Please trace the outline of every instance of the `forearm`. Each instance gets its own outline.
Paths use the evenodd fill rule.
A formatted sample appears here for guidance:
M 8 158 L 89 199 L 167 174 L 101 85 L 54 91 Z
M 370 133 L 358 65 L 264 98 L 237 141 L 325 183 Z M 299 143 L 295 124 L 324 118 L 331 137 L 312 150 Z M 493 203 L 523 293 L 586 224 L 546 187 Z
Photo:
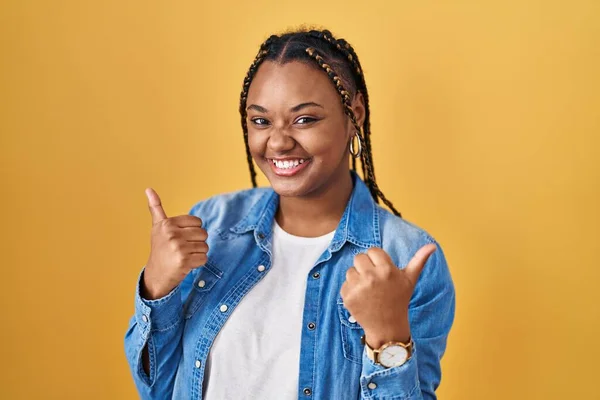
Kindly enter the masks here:
M 434 392 L 422 391 L 419 379 L 418 360 L 419 355 L 415 345 L 412 357 L 404 364 L 396 367 L 386 368 L 373 362 L 366 354 L 366 352 L 363 353 L 363 366 L 360 381 L 360 399 L 369 400 L 374 400 L 385 399 L 420 400 L 424 399 L 429 400 L 436 399 Z
M 132 375 L 141 398 L 146 399 L 162 398 L 172 392 L 178 365 L 182 354 L 181 342 L 184 324 L 183 320 L 181 300 L 178 287 L 163 298 L 150 301 L 141 298 L 138 286 L 136 293 L 136 301 L 135 314 L 131 319 L 125 339 L 125 348 Z
M 370 333 L 372 341 L 366 342 L 375 348 L 388 341 L 399 341 L 405 343 L 410 335 L 414 343 L 411 358 L 402 365 L 389 368 L 374 363 L 364 352 L 363 365 L 360 382 L 362 399 L 372 399 L 433 400 L 437 398 L 435 393 L 441 382 L 441 367 L 440 360 L 445 352 L 448 336 L 454 319 L 455 303 L 455 295 L 454 288 L 442 250 L 438 248 L 431 256 L 417 284 L 409 305 L 408 326 L 403 317 L 395 329 L 389 329 L 379 332 L 366 332 L 367 341 Z

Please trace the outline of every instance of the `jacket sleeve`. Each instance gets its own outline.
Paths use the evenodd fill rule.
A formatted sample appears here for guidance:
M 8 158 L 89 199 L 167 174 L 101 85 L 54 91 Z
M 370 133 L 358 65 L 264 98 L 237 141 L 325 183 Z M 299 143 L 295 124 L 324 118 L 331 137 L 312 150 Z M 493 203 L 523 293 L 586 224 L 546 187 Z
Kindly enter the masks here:
M 183 281 L 168 294 L 160 299 L 150 300 L 143 299 L 140 294 L 140 285 L 143 279 L 144 269 L 138 277 L 135 293 L 135 303 L 134 314 L 130 319 L 128 328 L 124 338 L 125 352 L 136 387 L 141 399 L 166 399 L 172 397 L 174 386 L 179 364 L 183 353 L 182 340 L 185 325 L 183 305 L 190 291 L 196 273 L 193 269 Z M 149 364 L 149 375 L 144 372 L 142 361 L 142 349 L 148 346 Z M 198 210 L 207 202 L 201 201 L 193 206 L 187 214 L 191 215 L 199 215 Z M 203 220 L 203 225 L 207 225 L 207 221 Z
M 135 297 L 135 311 L 130 320 L 129 325 L 125 338 L 125 352 L 135 384 L 141 399 L 162 399 L 171 398 L 178 366 L 182 353 L 181 344 L 184 324 L 183 319 L 182 302 L 179 285 L 163 298 L 152 300 L 143 299 L 140 295 L 140 285 L 143 275 L 143 270 L 139 277 Z M 144 371 L 142 363 L 142 350 L 144 346 L 148 346 L 149 360 L 149 375 Z
M 364 349 L 362 359 L 362 369 L 360 381 L 360 398 L 367 400 L 387 399 L 418 400 L 433 400 L 437 398 L 435 392 L 441 382 L 441 368 L 440 361 L 445 351 L 447 338 L 454 319 L 455 307 L 455 290 L 444 254 L 439 244 L 428 236 L 427 242 L 436 244 L 437 250 L 429 257 L 419 278 L 409 305 L 409 321 L 414 345 L 412 357 L 401 366 L 387 368 L 372 362 Z

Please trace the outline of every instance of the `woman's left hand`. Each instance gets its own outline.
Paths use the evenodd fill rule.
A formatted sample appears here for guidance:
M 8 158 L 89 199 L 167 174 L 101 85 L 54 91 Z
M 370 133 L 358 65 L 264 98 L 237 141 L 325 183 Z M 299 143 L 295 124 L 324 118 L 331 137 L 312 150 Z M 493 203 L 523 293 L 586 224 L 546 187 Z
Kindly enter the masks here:
M 395 265 L 388 254 L 382 248 L 370 248 L 366 253 L 358 254 L 354 260 L 354 266 L 349 268 L 346 273 L 346 280 L 343 284 L 340 291 L 345 307 L 365 331 L 365 339 L 372 348 L 378 348 L 385 343 L 392 341 L 407 343 L 410 339 L 410 328 L 408 318 L 408 306 L 418 278 L 428 258 L 436 249 L 436 244 L 427 244 L 419 249 L 406 267 L 402 270 Z

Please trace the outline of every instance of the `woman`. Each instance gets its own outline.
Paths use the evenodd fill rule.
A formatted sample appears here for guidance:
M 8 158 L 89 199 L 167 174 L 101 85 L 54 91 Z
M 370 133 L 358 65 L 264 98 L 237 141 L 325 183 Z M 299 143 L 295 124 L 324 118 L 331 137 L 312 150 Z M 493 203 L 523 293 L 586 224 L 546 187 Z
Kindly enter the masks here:
M 143 399 L 409 399 L 433 399 L 441 378 L 440 362 L 454 317 L 454 288 L 442 250 L 430 234 L 403 219 L 376 184 L 371 150 L 368 94 L 360 63 L 352 47 L 344 39 L 335 39 L 330 32 L 312 30 L 271 36 L 262 46 L 245 79 L 241 95 L 240 113 L 253 189 L 217 196 L 195 204 L 188 215 L 167 218 L 157 194 L 150 188 L 146 192 L 153 221 L 150 256 L 139 278 L 135 309 L 125 340 L 126 353 L 137 388 Z M 253 160 L 269 180 L 271 188 L 257 188 Z M 359 158 L 364 181 L 354 171 Z M 392 212 L 377 205 L 381 199 Z

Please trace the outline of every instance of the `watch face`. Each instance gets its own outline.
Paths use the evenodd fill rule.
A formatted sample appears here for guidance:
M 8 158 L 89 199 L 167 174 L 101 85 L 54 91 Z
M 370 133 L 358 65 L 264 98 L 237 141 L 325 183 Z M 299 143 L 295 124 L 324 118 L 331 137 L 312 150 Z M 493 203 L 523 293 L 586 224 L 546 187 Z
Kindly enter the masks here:
M 408 352 L 404 347 L 397 345 L 391 345 L 382 350 L 379 356 L 379 362 L 384 366 L 389 368 L 390 367 L 401 365 L 406 362 L 408 356 Z

